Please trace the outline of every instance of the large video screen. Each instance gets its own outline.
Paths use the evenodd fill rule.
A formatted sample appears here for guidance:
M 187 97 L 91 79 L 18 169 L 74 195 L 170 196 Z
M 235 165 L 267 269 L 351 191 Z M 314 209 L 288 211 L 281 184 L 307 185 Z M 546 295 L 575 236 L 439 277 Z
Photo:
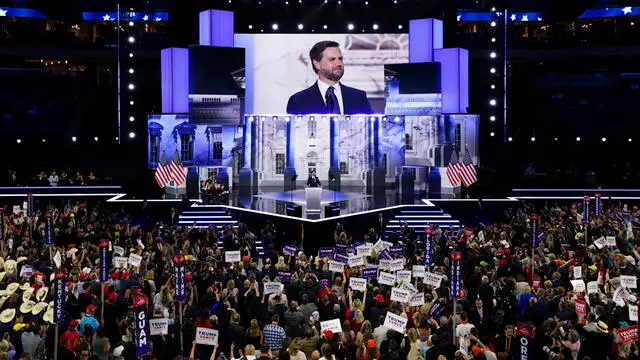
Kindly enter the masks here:
M 248 73 L 246 88 L 246 113 L 281 114 L 287 113 L 287 105 L 291 96 L 305 89 L 311 90 L 319 79 L 313 68 L 309 53 L 314 44 L 323 41 L 334 41 L 338 43 L 343 57 L 344 66 L 340 84 L 364 91 L 373 112 L 380 113 L 384 112 L 385 92 L 385 81 L 384 64 L 408 63 L 408 34 L 380 34 L 369 33 L 365 34 L 235 34 L 235 46 L 245 48 L 247 57 L 246 68 Z M 322 100 L 319 89 L 317 101 Z M 345 98 L 344 91 L 341 96 Z

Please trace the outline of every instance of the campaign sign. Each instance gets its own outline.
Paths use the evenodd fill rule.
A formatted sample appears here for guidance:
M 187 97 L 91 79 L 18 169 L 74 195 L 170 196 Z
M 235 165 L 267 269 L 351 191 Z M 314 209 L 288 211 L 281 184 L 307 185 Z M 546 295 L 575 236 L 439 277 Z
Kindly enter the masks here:
M 0 209 L 0 240 L 3 240 L 4 238 L 4 214 L 3 210 Z
M 628 304 L 629 312 L 629 320 L 632 321 L 638 321 L 638 306 L 636 305 Z
M 392 260 L 384 259 L 379 259 L 379 266 L 378 266 L 380 270 L 388 270 L 391 268 Z
M 350 281 L 349 286 L 354 290 L 361 291 L 365 291 L 367 286 L 367 280 L 363 278 L 350 277 Z
M 432 305 L 429 311 L 429 316 L 434 318 L 438 316 L 445 308 L 446 307 L 445 303 L 441 300 L 436 300 Z
M 400 256 L 404 256 L 404 248 L 401 246 L 392 246 L 394 247 L 390 247 L 389 250 L 394 257 L 396 258 Z
M 154 336 L 155 335 L 164 335 L 168 334 L 168 319 L 164 318 L 159 318 L 157 319 L 153 319 L 149 320 L 150 330 L 150 335 Z
M 392 260 L 389 270 L 394 271 L 403 270 L 404 268 L 404 263 L 405 259 L 404 258 L 400 258 L 398 259 Z
M 411 281 L 411 277 L 412 273 L 410 270 L 399 270 L 397 271 L 396 272 L 396 281 L 404 283 L 409 282 Z
M 531 246 L 535 248 L 539 245 L 538 241 L 539 223 L 539 215 L 537 214 L 532 214 L 529 219 L 530 219 L 530 228 L 531 232 L 530 236 L 531 240 Z
M 362 273 L 362 277 L 365 279 L 376 279 L 377 277 L 377 269 L 373 268 L 366 268 L 368 269 L 364 269 Z
M 383 285 L 394 286 L 395 286 L 395 276 L 396 275 L 385 272 L 380 272 L 378 276 L 378 282 Z
M 341 243 L 336 243 L 335 250 L 336 248 L 336 253 L 347 254 L 347 244 Z
M 53 228 L 53 220 L 51 212 L 47 212 L 45 215 L 44 228 L 44 232 L 43 237 L 45 244 L 50 245 L 52 245 L 54 241 Z
M 129 256 L 128 261 L 129 264 L 133 266 L 138 267 L 141 265 L 142 257 L 142 256 L 135 254 L 131 253 Z
M 582 220 L 583 224 L 588 224 L 589 222 L 589 207 L 590 197 L 588 196 L 584 196 L 583 201 L 583 218 Z
M 580 279 L 582 276 L 582 270 L 581 266 L 574 266 L 573 269 L 573 275 L 574 279 Z
M 333 258 L 335 250 L 333 247 L 322 247 L 324 248 L 319 248 L 319 250 L 318 252 L 320 257 L 323 258 Z
M 356 254 L 360 256 L 370 256 L 372 252 L 373 248 L 373 244 L 369 243 L 364 243 L 364 244 L 356 246 Z
M 595 197 L 594 203 L 595 209 L 594 208 L 595 214 L 595 218 L 598 219 L 600 218 L 601 214 L 601 194 L 596 192 Z
M 214 346 L 218 344 L 218 340 L 219 332 L 220 331 L 212 329 L 197 327 L 196 330 L 196 343 L 199 344 Z
M 590 294 L 596 294 L 600 291 L 598 289 L 598 285 L 597 281 L 592 281 L 588 283 L 587 284 L 587 293 Z
M 337 261 L 330 260 L 329 263 L 329 271 L 331 272 L 335 272 L 342 273 L 344 270 L 345 263 Z
M 400 286 L 401 289 L 404 290 L 408 291 L 412 294 L 414 294 L 418 292 L 418 290 L 409 282 L 402 282 L 402 284 Z
M 281 287 L 281 283 L 275 282 L 265 282 L 264 285 L 264 294 L 266 295 L 274 293 L 280 293 L 282 288 Z
M 533 359 L 534 342 L 533 335 L 534 331 L 532 327 L 526 324 L 518 323 L 516 327 L 516 344 L 512 344 L 512 348 L 514 355 L 514 360 L 529 360 Z
M 626 288 L 630 288 L 634 289 L 637 288 L 637 281 L 636 276 L 630 275 L 621 275 L 620 278 L 620 285 Z
M 628 298 L 629 294 L 625 287 L 620 287 L 616 288 L 613 295 L 613 300 L 617 305 L 622 307 L 626 305 L 625 304 L 624 300 Z
M 410 299 L 412 294 L 408 291 L 404 290 L 395 287 L 391 289 L 391 295 L 390 299 L 391 301 L 395 301 L 403 303 L 408 303 Z
M 425 302 L 425 300 L 424 293 L 416 293 L 410 297 L 409 304 L 411 306 L 422 306 Z
M 462 252 L 451 252 L 451 279 L 450 296 L 456 299 L 460 297 L 460 291 L 461 271 L 461 267 L 460 260 L 461 262 Z
M 67 297 L 67 288 L 65 280 L 66 275 L 64 271 L 60 270 L 55 272 L 54 275 L 55 292 L 54 297 L 54 308 L 53 319 L 55 323 L 56 323 L 64 319 L 64 313 L 65 305 Z
M 225 262 L 228 263 L 240 262 L 241 260 L 241 255 L 240 251 L 225 251 Z
M 290 271 L 279 270 L 277 276 L 278 277 L 283 280 L 288 281 L 290 281 L 292 276 L 292 272 Z
M 389 311 L 387 314 L 383 325 L 389 329 L 399 332 L 404 334 L 408 319 L 397 315 Z
M 388 248 L 386 248 L 380 252 L 379 255 L 379 259 L 384 259 L 389 260 L 393 259 L 393 257 L 391 253 Z
M 150 335 L 149 326 L 147 315 L 147 298 L 144 294 L 139 294 L 133 299 L 135 322 L 135 336 L 136 356 L 142 356 L 148 353 L 150 349 L 148 336 Z
M 30 265 L 23 265 L 20 272 L 20 277 L 29 277 L 33 275 L 33 267 Z
M 329 320 L 320 322 L 321 328 L 321 333 L 325 331 L 326 330 L 330 330 L 333 334 L 342 332 L 342 328 L 341 324 L 340 319 L 331 319 L 333 320 Z
M 348 263 L 349 259 L 350 258 L 346 255 L 341 253 L 338 253 L 334 254 L 334 260 L 335 260 L 344 264 Z
M 631 344 L 638 341 L 638 325 L 633 325 L 631 326 L 630 326 L 618 329 L 618 333 L 624 345 L 625 344 Z
M 426 272 L 424 276 L 424 280 L 425 284 L 433 286 L 437 288 L 439 288 L 440 287 L 443 276 L 429 272 Z
M 124 254 L 124 248 L 119 246 L 113 246 L 114 253 L 119 256 L 123 256 Z
M 128 258 L 126 257 L 114 257 L 114 263 L 116 268 L 126 268 L 128 263 Z
M 27 196 L 27 215 L 28 217 L 32 217 L 35 215 L 34 198 L 32 193 L 28 193 Z
M 616 237 L 614 236 L 606 236 L 605 241 L 605 246 L 616 247 Z
M 364 265 L 364 259 L 362 256 L 356 255 L 349 255 L 348 259 L 348 263 L 349 267 L 365 266 Z
M 424 277 L 425 273 L 425 265 L 413 265 L 412 268 L 412 276 L 416 278 L 420 278 Z
M 187 296 L 186 293 L 186 286 L 184 260 L 184 255 L 175 255 L 172 260 L 173 260 L 173 270 L 175 289 L 175 300 L 179 302 L 185 301 Z
M 107 282 L 109 279 L 109 274 L 110 266 L 111 262 L 109 258 L 109 240 L 104 239 L 99 241 L 99 282 Z
M 586 287 L 584 281 L 582 280 L 570 280 L 570 281 L 572 285 L 574 293 L 575 292 L 584 292 L 586 291 Z
M 297 250 L 295 246 L 296 245 L 285 245 L 283 251 L 284 255 L 295 255 Z
M 575 307 L 575 308 L 577 315 L 582 316 L 586 316 L 587 312 L 586 304 L 585 301 L 580 300 L 576 300 Z

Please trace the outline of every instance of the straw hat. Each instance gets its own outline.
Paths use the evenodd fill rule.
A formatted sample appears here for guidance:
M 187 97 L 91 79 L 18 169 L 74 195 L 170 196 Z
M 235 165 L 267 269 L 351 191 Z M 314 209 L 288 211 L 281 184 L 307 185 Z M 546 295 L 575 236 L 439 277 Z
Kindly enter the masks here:
M 48 292 L 48 287 L 42 286 L 44 287 L 39 288 L 37 292 L 36 293 L 36 299 L 39 301 L 43 301 L 46 299 Z
M 8 293 L 9 294 L 13 294 L 19 287 L 20 289 L 20 284 L 16 282 L 12 282 L 14 283 L 10 283 L 7 287 L 6 290 Z
M 4 278 L 6 274 L 6 273 L 7 272 L 4 271 L 0 272 L 0 280 L 1 282 Z
M 23 302 L 20 307 L 20 312 L 25 313 L 29 313 L 33 311 L 33 307 L 35 306 L 35 302 L 30 300 L 26 302 Z
M 4 267 L 5 271 L 10 272 L 10 273 L 14 271 L 15 271 L 16 267 L 17 264 L 15 260 L 8 260 L 4 262 Z
M 67 258 L 72 257 L 78 252 L 78 248 L 72 248 L 66 251 L 66 256 Z
M 22 297 L 23 298 L 23 302 L 27 302 L 32 296 L 34 292 L 34 290 L 33 288 L 29 288 L 23 292 Z
M 53 309 L 52 307 L 48 309 L 43 316 L 43 320 L 52 324 L 54 324 L 53 317 Z
M 607 324 L 601 321 L 598 321 L 596 325 L 596 329 L 601 332 L 604 333 L 608 333 L 609 329 Z
M 16 312 L 14 308 L 10 308 L 12 309 L 7 309 L 1 312 L 0 315 L 0 322 L 3 323 L 8 323 L 12 321 L 15 316 L 15 312 Z
M 35 315 L 39 314 L 40 313 L 49 306 L 48 305 L 48 304 L 44 302 L 39 302 L 33 307 L 32 314 Z
M 31 288 L 31 286 L 29 282 L 27 282 L 23 283 L 20 287 L 20 290 L 26 291 L 27 289 Z
M 1 297 L 0 298 L 0 308 L 2 308 L 2 307 L 8 298 L 8 296 L 3 296 Z
M 18 264 L 22 262 L 27 260 L 27 257 L 25 256 L 21 256 L 16 259 L 16 263 L 18 263 Z

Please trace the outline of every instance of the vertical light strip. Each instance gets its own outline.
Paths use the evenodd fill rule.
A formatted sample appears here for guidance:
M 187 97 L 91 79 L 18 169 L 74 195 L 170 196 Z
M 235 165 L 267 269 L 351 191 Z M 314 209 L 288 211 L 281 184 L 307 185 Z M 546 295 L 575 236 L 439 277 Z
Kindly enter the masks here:
M 503 54 L 503 142 L 507 142 L 508 138 L 507 131 L 507 78 L 508 74 L 507 61 L 507 53 L 508 17 L 508 11 L 505 7 L 504 12 L 504 34 L 503 38 L 504 43 Z

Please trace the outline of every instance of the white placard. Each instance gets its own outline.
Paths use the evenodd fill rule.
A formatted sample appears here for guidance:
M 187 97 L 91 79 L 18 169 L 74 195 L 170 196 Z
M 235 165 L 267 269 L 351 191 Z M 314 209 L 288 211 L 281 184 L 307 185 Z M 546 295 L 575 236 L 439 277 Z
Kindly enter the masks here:
M 372 248 L 374 252 L 378 254 L 381 252 L 385 249 L 385 245 L 381 239 L 374 243 Z
M 274 293 L 280 293 L 282 288 L 281 287 L 281 283 L 275 282 L 265 282 L 264 285 L 264 294 L 266 295 Z
M 363 256 L 357 255 L 349 255 L 348 259 L 348 263 L 349 267 L 364 266 L 364 260 Z
M 18 213 L 22 212 L 20 205 L 14 205 L 13 208 L 13 214 L 18 214 Z
M 581 279 L 582 274 L 582 270 L 581 266 L 574 266 L 573 269 L 573 275 L 574 279 Z
M 55 264 L 57 268 L 60 268 L 62 264 L 62 262 L 61 264 L 62 258 L 60 252 L 56 252 L 56 254 L 53 259 Z M 12 241 L 12 239 L 9 239 L 10 244 Z M 12 246 L 10 245 L 9 247 L 11 248 Z
M 365 244 L 357 246 L 356 248 L 356 252 L 358 256 L 371 256 L 372 251 L 373 247 L 373 244 L 369 243 L 365 243 Z
M 583 280 L 570 280 L 571 283 L 573 287 L 573 291 L 576 292 L 584 292 L 586 291 L 586 287 L 585 284 Z
M 225 262 L 228 263 L 240 262 L 241 260 L 241 252 L 239 251 L 225 251 Z
M 196 329 L 196 343 L 199 344 L 209 345 L 214 346 L 218 344 L 218 337 L 219 333 L 218 330 L 211 329 L 198 327 Z
M 403 270 L 404 268 L 404 258 L 400 258 L 391 261 L 390 269 L 388 270 L 394 271 Z
M 425 272 L 424 280 L 425 284 L 433 286 L 437 288 L 439 288 L 443 277 L 440 275 L 429 272 Z
M 411 278 L 412 272 L 409 270 L 400 270 L 396 272 L 396 278 L 397 282 L 401 282 L 403 283 L 408 282 L 410 283 L 411 282 Z
M 605 245 L 608 246 L 612 247 L 616 247 L 616 240 L 615 236 L 606 236 L 606 238 Z
M 381 270 L 389 270 L 391 267 L 392 261 L 394 260 L 384 259 L 379 259 L 379 263 L 378 268 Z
M 321 333 L 325 331 L 325 330 L 329 330 L 334 333 L 338 333 L 342 332 L 342 328 L 341 324 L 340 319 L 331 319 L 333 320 L 324 321 L 320 322 L 321 328 Z
M 384 272 L 379 272 L 378 278 L 378 282 L 383 285 L 394 286 L 395 286 L 395 275 L 390 273 Z
M 354 290 L 361 291 L 365 291 L 367 286 L 367 280 L 362 278 L 352 277 L 351 276 L 349 286 Z
M 119 246 L 113 246 L 114 253 L 119 256 L 123 256 L 124 254 L 124 248 Z
M 33 275 L 33 267 L 30 265 L 23 265 L 20 272 L 20 277 L 29 277 Z
M 598 285 L 597 281 L 591 281 L 587 283 L 587 293 L 590 294 L 596 294 L 600 291 L 598 289 Z
M 424 293 L 416 293 L 410 297 L 409 305 L 412 306 L 422 306 L 425 302 L 425 298 Z
M 345 263 L 344 265 L 344 263 L 333 260 L 330 260 L 329 263 L 329 271 L 334 272 L 342 273 L 344 270 Z
M 413 277 L 417 278 L 421 278 L 425 276 L 425 266 L 423 265 L 414 265 L 412 268 L 413 273 Z
M 164 335 L 168 334 L 168 319 L 164 318 L 160 318 L 156 319 L 151 319 L 149 320 L 150 328 L 150 334 L 153 335 Z
M 409 282 L 403 282 L 400 286 L 401 289 L 408 291 L 413 294 L 417 293 L 419 291 Z
M 142 256 L 135 254 L 131 253 L 133 254 L 130 254 L 128 259 L 128 263 L 133 266 L 138 267 L 140 266 L 142 260 Z
M 621 275 L 620 278 L 620 283 L 622 287 L 634 289 L 637 288 L 637 280 L 636 276 L 630 275 Z
M 595 246 L 599 249 L 602 249 L 605 245 L 606 241 L 604 237 L 600 237 L 594 241 Z
M 384 322 L 384 326 L 388 328 L 401 333 L 404 334 L 408 319 L 405 318 L 392 313 L 392 312 L 388 311 Z
M 116 268 L 126 268 L 128 263 L 128 258 L 126 257 L 114 257 L 114 264 Z
M 614 292 L 613 296 L 613 300 L 617 305 L 621 307 L 625 306 L 624 298 L 625 299 L 630 295 L 624 287 L 620 286 Z
M 395 287 L 391 289 L 391 295 L 390 300 L 393 301 L 397 301 L 403 303 L 408 303 L 412 295 L 410 292 L 396 287 Z
M 638 307 L 639 306 L 635 305 L 628 304 L 629 310 L 629 320 L 632 321 L 638 321 Z

